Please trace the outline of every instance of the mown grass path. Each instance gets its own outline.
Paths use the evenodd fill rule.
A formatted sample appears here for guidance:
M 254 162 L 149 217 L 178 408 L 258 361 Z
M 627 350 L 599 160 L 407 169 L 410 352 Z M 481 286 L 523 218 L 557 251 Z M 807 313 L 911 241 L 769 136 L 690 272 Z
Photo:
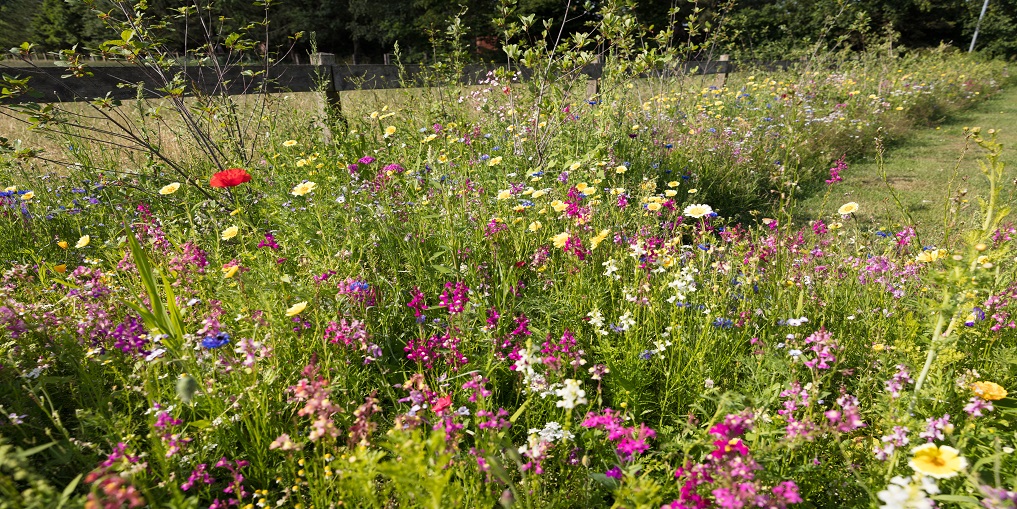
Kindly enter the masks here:
M 1002 199 L 1016 206 L 1014 179 L 1017 175 L 1017 87 L 1011 87 L 971 108 L 953 113 L 933 127 L 919 129 L 907 138 L 887 147 L 883 154 L 884 179 L 878 156 L 874 154 L 850 163 L 849 170 L 843 173 L 844 181 L 833 186 L 827 197 L 825 189 L 807 198 L 798 205 L 795 215 L 801 218 L 836 217 L 837 207 L 852 200 L 860 205 L 856 220 L 892 227 L 913 222 L 934 237 L 944 230 L 944 211 L 948 200 L 957 205 L 959 226 L 969 223 L 979 210 L 976 196 L 985 194 L 988 188 L 977 162 L 984 152 L 973 143 L 965 141 L 965 127 L 980 127 L 984 137 L 989 129 L 996 129 L 1004 149 L 1003 156 L 1009 177 L 1003 191 Z M 907 213 L 898 206 L 891 193 L 891 186 Z

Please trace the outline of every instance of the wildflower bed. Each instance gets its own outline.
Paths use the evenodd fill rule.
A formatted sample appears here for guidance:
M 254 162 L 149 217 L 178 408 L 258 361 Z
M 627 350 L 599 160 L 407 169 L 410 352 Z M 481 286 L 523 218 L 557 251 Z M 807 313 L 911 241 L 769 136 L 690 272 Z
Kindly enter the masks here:
M 1002 83 L 1000 66 L 935 54 L 875 65 L 868 60 L 833 71 L 734 77 L 727 87 L 680 92 L 639 81 L 613 83 L 591 102 L 563 96 L 550 108 L 538 92 L 497 76 L 438 110 L 425 104 L 381 109 L 350 120 L 350 130 L 323 144 L 311 129 L 269 133 L 270 143 L 251 166 L 220 171 L 200 165 L 202 191 L 155 166 L 130 173 L 51 170 L 17 157 L 6 161 L 1 222 L 5 268 L 0 285 L 0 438 L 0 507 L 80 505 L 91 507 L 608 507 L 934 507 L 1015 507 L 1014 405 L 1006 390 L 1015 384 L 1014 226 L 1005 220 L 1010 189 L 991 132 L 972 129 L 968 139 L 985 150 L 983 172 L 993 189 L 978 212 L 961 206 L 952 212 L 966 230 L 934 240 L 914 225 L 877 227 L 853 220 L 865 203 L 831 203 L 827 214 L 803 225 L 791 222 L 795 195 L 850 178 L 848 156 L 870 149 L 871 140 L 996 90 Z

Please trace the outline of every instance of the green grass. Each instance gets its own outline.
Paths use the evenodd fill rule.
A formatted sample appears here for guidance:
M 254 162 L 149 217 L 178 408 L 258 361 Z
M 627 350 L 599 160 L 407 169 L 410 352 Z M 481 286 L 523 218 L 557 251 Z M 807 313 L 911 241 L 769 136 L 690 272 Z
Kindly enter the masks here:
M 965 138 L 965 128 L 981 127 L 983 134 L 990 128 L 999 131 L 999 140 L 1007 149 L 1017 145 L 1017 88 L 1008 88 L 986 101 L 953 113 L 934 126 L 916 131 L 910 136 L 886 148 L 882 155 L 882 172 L 878 153 L 849 163 L 849 169 L 841 174 L 844 181 L 833 186 L 828 193 L 821 191 L 803 200 L 797 213 L 798 217 L 807 218 L 835 215 L 838 206 L 851 201 L 859 203 L 858 220 L 866 223 L 890 225 L 914 224 L 937 239 L 950 223 L 950 229 L 968 224 L 978 210 L 977 196 L 984 196 L 989 189 L 977 163 L 981 150 Z M 1017 164 L 1017 151 L 1004 150 L 1003 161 L 1009 168 Z M 957 225 L 944 221 L 947 204 L 957 211 Z M 1013 203 L 1015 187 L 1011 184 L 1003 189 L 1003 199 Z M 900 204 L 893 198 L 895 192 Z

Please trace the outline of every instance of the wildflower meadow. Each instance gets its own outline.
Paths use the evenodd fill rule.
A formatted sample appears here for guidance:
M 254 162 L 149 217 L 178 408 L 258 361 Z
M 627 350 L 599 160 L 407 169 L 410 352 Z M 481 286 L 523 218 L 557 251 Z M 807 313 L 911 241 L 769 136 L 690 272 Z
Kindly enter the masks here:
M 572 51 L 541 46 L 505 48 L 522 66 L 550 70 L 532 78 L 504 68 L 469 86 L 446 80 L 379 95 L 325 114 L 293 94 L 266 95 L 253 105 L 229 96 L 67 104 L 7 103 L 5 115 L 21 123 L 0 144 L 0 470 L 0 508 L 502 507 L 559 508 L 1017 507 L 1017 405 L 1011 395 L 1017 388 L 1017 227 L 1010 218 L 1015 176 L 1005 168 L 992 125 L 966 129 L 969 154 L 933 201 L 945 218 L 940 224 L 860 220 L 869 203 L 838 191 L 855 160 L 972 103 L 989 99 L 1010 81 L 1007 65 L 949 50 L 826 53 L 787 70 L 743 69 L 728 76 L 651 76 L 630 62 L 655 63 L 653 50 L 605 54 L 605 76 L 595 94 L 563 69 L 586 51 L 586 41 L 572 41 Z M 108 49 L 142 61 L 159 56 L 141 29 L 110 42 Z M 797 201 L 825 195 L 822 216 L 800 217 Z M 987 194 L 959 199 L 957 192 L 968 179 L 984 181 Z

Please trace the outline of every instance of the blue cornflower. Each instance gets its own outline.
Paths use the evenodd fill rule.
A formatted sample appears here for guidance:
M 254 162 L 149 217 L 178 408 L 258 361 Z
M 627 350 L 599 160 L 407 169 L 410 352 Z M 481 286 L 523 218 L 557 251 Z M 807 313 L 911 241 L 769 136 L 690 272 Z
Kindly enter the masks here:
M 229 343 L 230 339 L 230 335 L 225 332 L 220 332 L 213 336 L 209 336 L 204 338 L 201 343 L 202 347 L 209 349 L 214 349 L 222 347 Z
M 718 317 L 712 324 L 715 327 L 724 329 L 728 329 L 732 327 L 734 323 L 732 320 L 725 318 Z
M 650 350 L 645 350 L 639 354 L 639 357 L 643 360 L 649 360 L 652 358 L 653 352 Z

